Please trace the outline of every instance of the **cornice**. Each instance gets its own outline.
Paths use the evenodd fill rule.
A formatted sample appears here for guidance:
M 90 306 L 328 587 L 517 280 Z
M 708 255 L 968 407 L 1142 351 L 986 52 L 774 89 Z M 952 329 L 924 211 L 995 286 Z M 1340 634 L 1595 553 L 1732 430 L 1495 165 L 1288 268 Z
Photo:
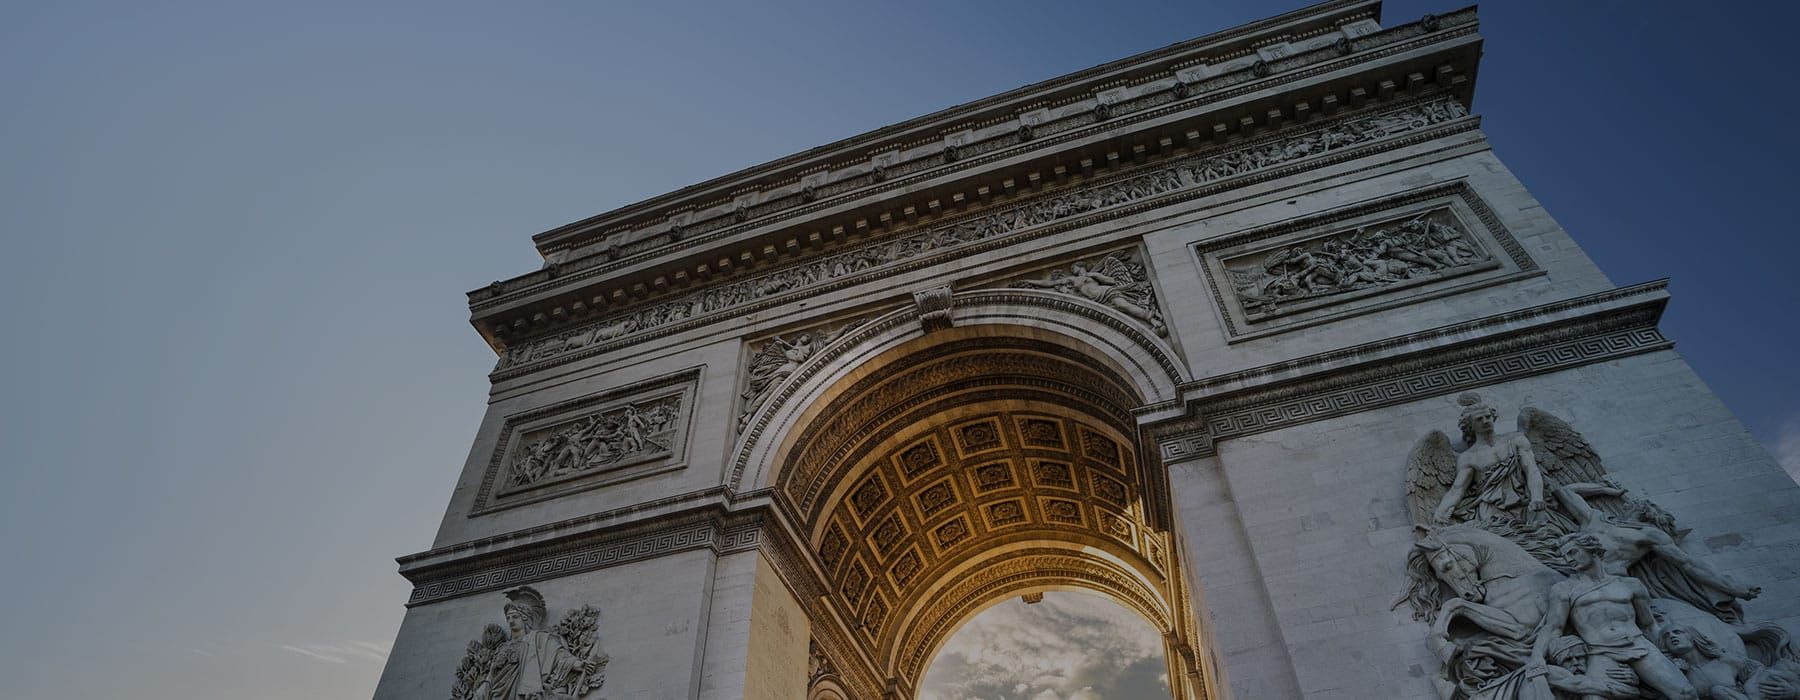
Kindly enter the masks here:
M 1283 36 L 1305 38 L 1362 19 L 1379 19 L 1380 0 L 1333 0 L 1092 67 L 932 113 L 731 173 L 537 234 L 533 238 L 546 253 L 561 243 L 644 215 L 710 198 L 728 198 L 752 181 L 795 180 L 809 166 L 817 167 L 862 154 L 897 150 L 910 142 L 933 139 L 946 132 L 961 131 L 954 124 L 990 122 L 996 115 L 1012 116 L 1016 105 L 1045 101 L 1066 92 L 1089 93 L 1099 84 L 1122 79 L 1121 75 L 1176 63 L 1198 64 L 1215 63 L 1253 53 L 1255 49 Z
M 408 607 L 516 585 L 565 576 L 702 548 L 719 555 L 754 549 L 761 539 L 763 517 L 755 513 L 723 513 L 709 510 L 662 517 L 598 538 L 582 538 L 564 543 L 523 547 L 497 556 L 475 558 L 458 566 L 402 571 L 415 586 L 407 602 Z
M 1368 410 L 1673 347 L 1656 327 L 1668 299 L 1666 279 L 1610 290 L 1284 362 L 1191 382 L 1182 387 L 1188 415 L 1150 427 L 1165 464 L 1212 455 L 1215 442 Z
M 1223 73 L 1202 78 L 1205 64 L 1160 72 L 1133 88 L 1109 87 L 1089 99 L 1093 106 L 1109 105 L 1104 120 L 1079 109 L 1062 109 L 1057 118 L 1032 128 L 1036 135 L 1024 140 L 1018 129 L 988 128 L 994 137 L 884 168 L 885 177 L 875 178 L 871 167 L 848 172 L 862 184 L 845 190 L 847 179 L 817 186 L 775 188 L 759 200 L 755 196 L 701 218 L 692 213 L 664 214 L 655 225 L 625 234 L 607 234 L 610 243 L 583 256 L 557 255 L 545 269 L 470 292 L 471 310 L 497 347 L 508 344 L 498 336 L 518 324 L 528 335 L 540 325 L 635 301 L 764 264 L 852 238 L 890 235 L 917 215 L 927 217 L 977 204 L 989 198 L 987 185 L 910 202 L 880 201 L 889 211 L 848 214 L 841 225 L 816 222 L 817 231 L 781 234 L 798 219 L 871 201 L 890 193 L 921 191 L 928 182 L 1030 153 L 1054 153 L 1058 146 L 1184 111 L 1219 105 L 1240 96 L 1465 37 L 1475 37 L 1474 11 L 1470 9 L 1353 38 L 1336 44 L 1270 60 L 1242 61 Z M 1207 141 L 1234 135 L 1239 128 L 1266 128 L 1334 109 L 1340 97 L 1326 95 L 1314 110 L 1304 99 L 1292 109 L 1251 110 L 1241 119 L 1215 114 L 1223 122 L 1185 131 L 1186 137 L 1150 143 L 1150 152 L 1207 145 Z M 576 288 L 621 275 L 645 275 L 644 279 L 589 298 L 565 299 L 505 323 L 505 319 L 483 320 L 502 309 L 543 302 L 546 293 L 566 294 Z M 1386 80 L 1374 96 L 1359 88 L 1345 91 L 1347 102 L 1435 85 L 1415 72 L 1400 87 Z M 1433 78 L 1465 94 L 1473 64 L 1456 70 L 1446 63 Z M 643 269 L 656 261 L 697 254 L 710 250 L 695 266 L 656 271 Z M 1119 152 L 1083 161 L 1101 171 L 1121 165 Z M 1015 178 L 1027 191 L 1039 186 L 1036 169 Z M 1124 147 L 1127 162 L 1141 158 L 1144 145 Z M 996 180 L 994 197 L 1013 193 L 1012 177 L 1002 189 Z
M 906 235 L 841 248 L 819 257 L 605 316 L 560 332 L 517 343 L 503 354 L 491 378 L 498 381 L 709 323 L 985 251 L 1191 199 L 1473 129 L 1479 124 L 1454 98 L 1438 95 L 1413 102 L 1379 105 L 1338 120 L 1306 126 L 1169 161 L 1128 168 L 1114 176 L 1098 178 L 906 231 Z M 1348 132 L 1341 138 L 1323 138 L 1331 130 Z

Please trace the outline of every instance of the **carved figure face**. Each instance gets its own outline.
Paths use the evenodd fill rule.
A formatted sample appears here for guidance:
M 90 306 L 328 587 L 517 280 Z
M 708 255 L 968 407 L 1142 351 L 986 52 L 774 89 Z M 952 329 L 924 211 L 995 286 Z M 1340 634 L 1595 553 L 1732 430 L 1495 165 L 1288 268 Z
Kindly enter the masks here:
M 1692 637 L 1688 629 L 1677 627 L 1668 630 L 1664 635 L 1664 646 L 1667 651 L 1676 654 L 1683 654 L 1695 648 Z
M 1484 411 L 1471 416 L 1470 419 L 1471 427 L 1479 434 L 1483 434 L 1492 433 L 1496 418 L 1493 412 L 1488 411 Z
M 1432 553 L 1430 560 L 1433 569 L 1438 579 L 1451 586 L 1457 596 L 1471 602 L 1482 602 L 1485 598 L 1485 588 L 1481 583 L 1474 559 L 1468 552 L 1458 551 L 1455 546 L 1446 546 Z
M 1576 570 L 1584 570 L 1589 568 L 1595 560 L 1593 554 L 1576 542 L 1568 541 L 1561 544 L 1558 551 Z
M 505 615 L 510 633 L 515 638 L 520 637 L 529 631 L 529 624 L 524 614 L 518 610 L 512 609 L 507 609 Z

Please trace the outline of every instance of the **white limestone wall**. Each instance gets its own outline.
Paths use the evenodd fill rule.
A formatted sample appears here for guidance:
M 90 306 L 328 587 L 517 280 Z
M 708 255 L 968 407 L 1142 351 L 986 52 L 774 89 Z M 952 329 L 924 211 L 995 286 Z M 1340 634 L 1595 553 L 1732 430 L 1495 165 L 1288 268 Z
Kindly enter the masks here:
M 1170 466 L 1169 486 L 1195 606 L 1193 613 L 1202 626 L 1208 653 L 1222 670 L 1222 700 L 1299 697 L 1298 686 L 1292 662 L 1288 655 L 1244 527 L 1217 459 L 1208 458 Z
M 599 630 L 605 651 L 611 658 L 599 696 L 614 700 L 681 700 L 697 697 L 714 575 L 714 557 L 710 552 L 692 551 L 531 584 L 547 599 L 552 625 L 571 609 L 587 604 L 600 608 Z M 456 669 L 469 642 L 478 639 L 487 623 L 505 624 L 502 608 L 507 599 L 497 590 L 409 608 L 374 696 L 375 700 L 448 699 Z
M 719 485 L 731 434 L 741 342 L 734 337 L 673 352 L 618 358 L 604 364 L 562 367 L 496 387 L 456 485 L 433 547 L 440 547 L 617 509 Z M 478 493 L 508 416 L 697 367 L 703 368 L 686 444 L 686 466 L 679 470 L 611 484 L 536 503 L 530 503 L 471 517 Z
M 789 700 L 805 696 L 810 629 L 805 612 L 768 561 L 759 552 L 751 551 L 721 557 L 708 615 L 709 621 L 701 683 L 697 698 L 708 700 Z
M 1169 324 L 1195 378 L 1205 378 L 1607 290 L 1614 286 L 1476 135 L 1464 135 L 1460 147 L 1445 148 L 1443 140 L 1413 146 L 1387 157 L 1372 157 L 1275 181 L 1256 192 L 1234 192 L 1238 197 L 1192 214 L 1163 221 L 1143 236 L 1166 307 L 1170 310 Z M 1459 180 L 1467 183 L 1544 271 L 1544 275 L 1358 315 L 1267 336 L 1230 339 L 1192 244 L 1229 237 L 1238 233 Z
M 1217 457 L 1172 469 L 1182 524 L 1224 653 L 1227 681 L 1240 697 L 1293 697 L 1280 691 L 1277 667 L 1285 652 L 1303 697 L 1311 699 L 1436 698 L 1427 677 L 1436 664 L 1423 643 L 1426 625 L 1412 620 L 1409 609 L 1389 610 L 1405 586 L 1404 559 L 1413 537 L 1405 508 L 1402 479 L 1408 450 L 1431 429 L 1454 432 L 1459 409 L 1452 394 L 1221 442 Z M 1800 491 L 1674 351 L 1661 351 L 1480 389 L 1501 414 L 1508 431 L 1519 407 L 1528 404 L 1560 416 L 1589 439 L 1614 477 L 1635 494 L 1661 504 L 1693 531 L 1686 539 L 1686 549 L 1730 575 L 1764 586 L 1763 596 L 1745 606 L 1750 618 L 1776 621 L 1800 632 Z M 1230 530 L 1233 517 L 1240 518 L 1253 568 L 1242 568 Z M 1265 598 L 1280 645 L 1269 645 L 1258 607 Z M 1217 489 L 1229 493 L 1229 503 L 1213 499 Z

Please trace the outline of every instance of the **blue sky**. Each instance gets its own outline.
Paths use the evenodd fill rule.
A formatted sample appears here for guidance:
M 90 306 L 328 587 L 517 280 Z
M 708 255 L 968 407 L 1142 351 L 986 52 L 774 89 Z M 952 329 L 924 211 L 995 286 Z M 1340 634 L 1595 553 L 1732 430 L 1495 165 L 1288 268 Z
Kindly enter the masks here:
M 116 3 L 0 2 L 0 321 L 12 341 L 0 347 L 7 396 L 0 418 L 6 488 L 0 491 L 0 606 L 20 632 L 0 643 L 0 675 L 16 696 L 362 698 L 371 692 L 408 591 L 391 558 L 428 547 L 482 410 L 491 355 L 467 325 L 463 291 L 536 268 L 529 234 L 736 169 L 921 114 L 1293 8 L 1265 2 L 563 3 Z M 1674 278 L 1665 332 L 1758 437 L 1800 464 L 1800 374 L 1792 366 L 1800 243 L 1789 207 L 1795 193 L 1791 29 L 1800 11 L 1788 3 L 1514 2 L 1482 8 L 1487 46 L 1475 103 L 1498 153 L 1616 283 Z M 1452 3 L 1388 2 L 1390 23 L 1456 7 Z

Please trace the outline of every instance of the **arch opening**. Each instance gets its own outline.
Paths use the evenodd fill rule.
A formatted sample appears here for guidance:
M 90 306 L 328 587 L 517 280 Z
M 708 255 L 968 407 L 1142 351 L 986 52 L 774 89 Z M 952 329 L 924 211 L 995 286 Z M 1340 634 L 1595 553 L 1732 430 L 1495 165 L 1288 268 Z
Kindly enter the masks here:
M 1063 699 L 1167 697 L 1170 693 L 1168 656 L 1164 638 L 1150 619 L 1102 594 L 1076 588 L 1053 587 L 995 601 L 958 627 L 934 655 L 919 686 L 919 700 L 944 700 L 968 697 L 1051 697 Z
M 1145 405 L 1144 380 L 1080 342 L 1035 328 L 959 327 L 954 332 L 903 340 L 838 373 L 787 435 L 769 483 L 775 500 L 800 531 L 821 591 L 815 624 L 832 624 L 856 647 L 854 656 L 889 697 L 916 697 L 929 663 L 956 630 L 997 600 L 1049 590 L 1080 590 L 1104 596 L 1149 621 L 1165 647 L 1192 649 L 1193 625 L 1174 552 L 1164 479 L 1142 459 L 1133 410 Z M 1203 697 L 1203 680 L 1187 656 L 1172 653 L 1171 698 Z

